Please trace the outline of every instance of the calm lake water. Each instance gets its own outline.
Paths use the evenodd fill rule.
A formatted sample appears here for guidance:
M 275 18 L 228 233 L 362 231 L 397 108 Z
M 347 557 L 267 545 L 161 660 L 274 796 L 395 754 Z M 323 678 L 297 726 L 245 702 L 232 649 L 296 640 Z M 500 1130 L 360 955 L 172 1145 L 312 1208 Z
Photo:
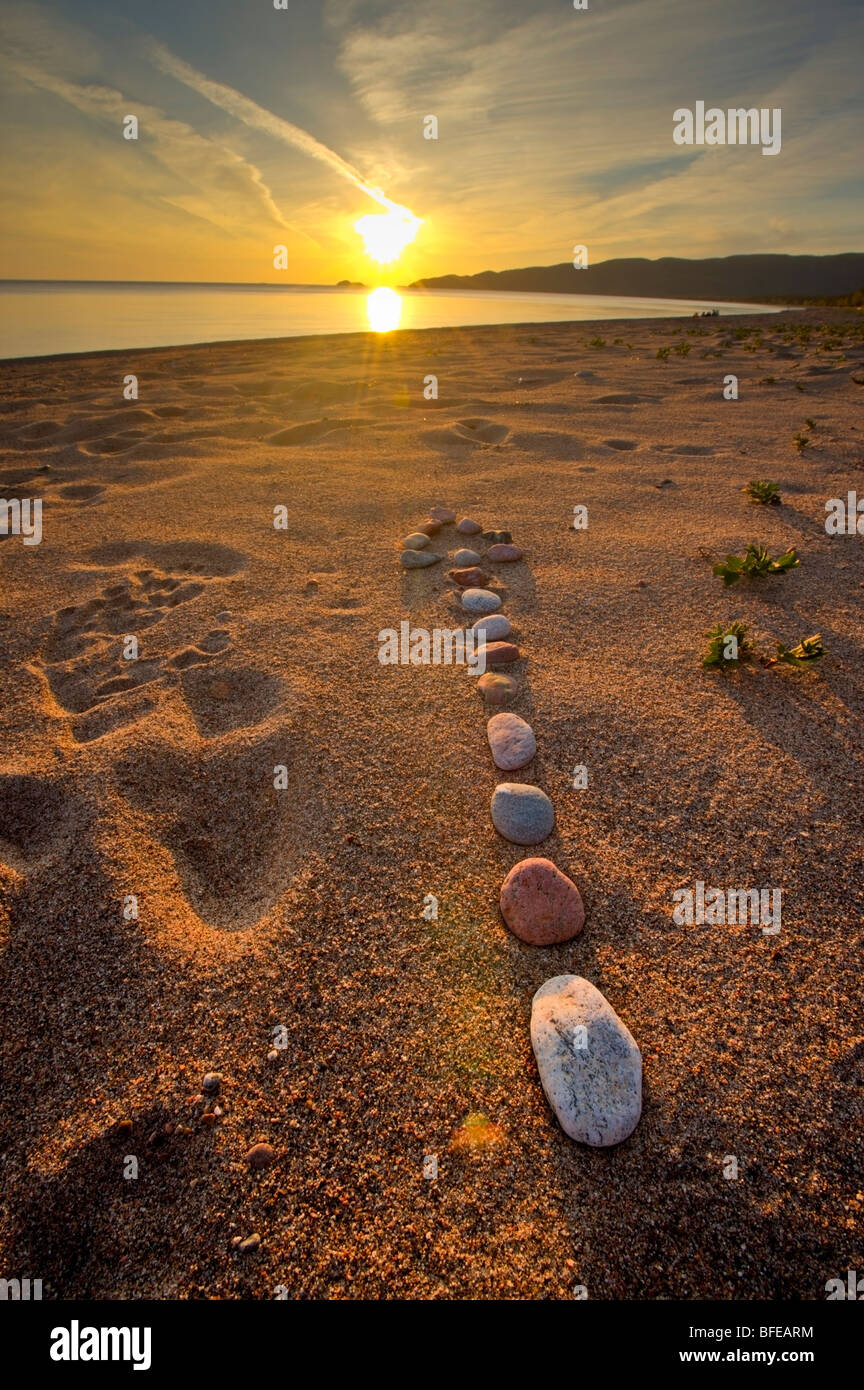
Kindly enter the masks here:
M 778 311 L 778 306 L 681 300 L 552 294 L 452 291 L 401 292 L 253 286 L 105 284 L 62 282 L 45 283 L 0 281 L 0 358 L 248 339 L 404 329 L 484 324 L 681 316 L 716 307 L 723 314 Z

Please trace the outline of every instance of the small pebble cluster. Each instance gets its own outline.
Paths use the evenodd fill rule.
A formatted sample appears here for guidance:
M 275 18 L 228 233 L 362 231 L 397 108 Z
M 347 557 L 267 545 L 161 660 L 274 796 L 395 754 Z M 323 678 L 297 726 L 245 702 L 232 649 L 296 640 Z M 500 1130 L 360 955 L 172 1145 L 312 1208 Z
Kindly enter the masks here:
M 614 1145 L 630 1136 L 642 1113 L 642 1058 L 632 1035 L 601 993 L 588 981 L 576 975 L 560 975 L 546 981 L 534 995 L 530 1027 L 532 1044 L 544 1093 L 567 1136 L 598 1148 Z M 456 512 L 439 505 L 403 542 L 399 561 L 404 569 L 417 569 L 443 562 L 444 556 L 428 548 L 444 527 L 454 525 L 458 536 L 486 542 L 485 556 L 468 547 L 454 550 L 449 577 L 459 589 L 463 611 L 476 617 L 472 625 L 481 638 L 486 670 L 478 681 L 478 690 L 489 707 L 508 705 L 519 691 L 518 681 L 496 669 L 523 659 L 519 647 L 509 639 L 512 631 L 499 594 L 487 587 L 493 577 L 487 566 L 523 561 L 523 552 L 507 531 L 486 531 L 471 517 L 456 522 Z M 586 916 L 578 887 L 549 859 L 529 856 L 513 866 L 500 891 L 500 911 L 507 926 L 523 943 L 546 948 L 569 941 L 581 932 Z M 528 847 L 538 845 L 550 836 L 556 819 L 552 802 L 540 786 L 506 781 L 497 784 L 491 800 L 491 818 L 496 831 L 511 843 Z M 528 767 L 538 748 L 530 724 L 514 713 L 500 709 L 487 720 L 487 737 L 495 766 L 504 773 Z

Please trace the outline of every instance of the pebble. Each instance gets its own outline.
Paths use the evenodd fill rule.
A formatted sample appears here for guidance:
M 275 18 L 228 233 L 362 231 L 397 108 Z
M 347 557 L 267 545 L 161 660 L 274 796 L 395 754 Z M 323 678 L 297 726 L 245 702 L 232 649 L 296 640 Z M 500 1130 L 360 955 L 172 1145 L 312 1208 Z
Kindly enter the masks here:
M 463 608 L 467 611 L 479 614 L 488 614 L 494 612 L 501 607 L 501 598 L 496 594 L 482 587 L 472 587 L 463 591 L 461 598 Z
M 417 526 L 416 530 L 431 537 L 437 535 L 441 529 L 441 523 L 436 520 L 428 520 Z
M 218 1094 L 221 1087 L 222 1078 L 221 1074 L 215 1073 L 208 1073 L 203 1077 L 202 1084 L 202 1090 L 208 1094 Z
M 267 1055 L 267 1061 L 272 1064 L 278 1063 L 280 1056 L 280 1052 L 276 1049 L 271 1049 Z
M 481 676 L 477 683 L 477 690 L 490 705 L 499 705 L 506 704 L 514 698 L 518 692 L 518 683 L 513 678 L 495 673 L 488 672 Z
M 520 861 L 508 874 L 501 889 L 500 906 L 506 924 L 517 937 L 531 945 L 548 946 L 570 940 L 583 929 L 586 912 L 577 886 L 548 859 L 533 857 Z M 511 715 L 496 715 L 495 719 L 516 718 Z
M 512 534 L 508 531 L 484 531 L 482 534 L 483 538 L 492 543 L 508 543 L 512 542 Z
M 275 1153 L 271 1145 L 263 1141 L 254 1145 L 244 1156 L 244 1160 L 253 1170 L 261 1170 L 271 1165 L 275 1158 Z
M 423 532 L 418 531 L 410 534 L 402 540 L 402 546 L 404 549 L 421 550 L 428 546 L 430 537 Z
M 633 1131 L 640 1118 L 642 1102 L 642 1065 L 640 1052 L 630 1032 L 601 993 L 589 981 L 574 975 L 561 975 L 546 981 L 534 995 L 531 1018 L 531 1040 L 544 1092 L 562 1128 L 571 1139 L 596 1147 L 608 1147 L 624 1141 Z
M 506 637 L 510 634 L 511 626 L 506 616 L 498 614 L 482 617 L 473 623 L 473 629 L 479 634 L 478 641 L 480 637 L 486 641 L 493 641 Z
M 518 647 L 513 643 L 502 641 L 487 642 L 478 648 L 478 661 L 481 652 L 484 655 L 486 666 L 492 666 L 506 664 L 520 659 L 521 655 Z
M 456 521 L 456 515 L 455 511 L 442 507 L 437 506 L 429 509 L 429 514 L 431 519 L 441 522 L 443 524 L 448 524 Z
M 513 843 L 524 845 L 534 845 L 546 839 L 552 831 L 554 824 L 554 809 L 548 797 L 540 788 L 528 784 L 502 783 L 496 788 L 491 801 L 491 815 L 494 826 L 503 837 Z
M 472 535 L 479 534 L 482 530 L 481 525 L 469 518 L 463 518 L 456 524 L 456 531 L 464 535 Z
M 458 585 L 463 588 L 482 588 L 490 578 L 489 573 L 478 567 L 474 566 L 466 569 L 453 569 L 449 570 L 449 576 Z
M 403 550 L 400 555 L 400 560 L 403 568 L 410 569 L 430 566 L 441 561 L 443 557 L 437 554 L 427 551 Z
M 518 715 L 511 713 L 499 713 L 491 717 L 487 725 L 487 735 L 494 762 L 500 770 L 514 770 L 525 766 L 536 754 L 536 740 L 530 725 Z
M 256 1232 L 239 1242 L 239 1250 L 245 1253 L 257 1249 L 261 1243 L 261 1239 L 260 1234 Z
M 483 562 L 480 555 L 474 551 L 466 548 L 457 550 L 453 555 L 452 559 L 455 567 L 460 568 L 479 565 Z
M 501 543 L 491 545 L 487 553 L 487 558 L 494 563 L 501 562 L 514 562 L 523 558 L 523 550 L 517 545 Z

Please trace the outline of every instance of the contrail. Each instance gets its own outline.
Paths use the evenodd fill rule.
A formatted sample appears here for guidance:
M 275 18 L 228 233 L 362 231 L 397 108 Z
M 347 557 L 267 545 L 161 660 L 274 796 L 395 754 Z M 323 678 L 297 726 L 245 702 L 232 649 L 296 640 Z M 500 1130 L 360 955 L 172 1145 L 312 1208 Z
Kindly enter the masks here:
M 177 57 L 156 41 L 150 41 L 148 49 L 155 63 L 161 70 L 197 92 L 215 105 L 245 123 L 297 148 L 326 165 L 388 210 L 403 213 L 409 212 L 386 197 L 380 189 L 369 185 L 355 168 L 309 133 L 260 106 L 231 87 L 210 79 Z

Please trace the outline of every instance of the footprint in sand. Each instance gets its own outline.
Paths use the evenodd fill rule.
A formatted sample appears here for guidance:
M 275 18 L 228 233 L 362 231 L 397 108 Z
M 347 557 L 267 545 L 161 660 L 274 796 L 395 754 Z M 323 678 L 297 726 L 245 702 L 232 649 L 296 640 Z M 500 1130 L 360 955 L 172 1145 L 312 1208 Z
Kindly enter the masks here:
M 631 406 L 656 402 L 660 398 L 652 395 L 641 395 L 633 393 L 615 393 L 592 399 L 591 404 L 602 405 L 610 405 Z
M 130 449 L 147 437 L 146 432 L 135 430 L 123 435 L 112 436 L 90 441 L 83 441 L 78 444 L 81 453 L 90 456 L 116 455 Z
M 455 446 L 472 445 L 498 445 L 504 442 L 511 432 L 508 427 L 483 417 L 474 417 L 456 422 L 448 428 L 438 428 L 425 431 L 420 434 L 421 441 L 431 448 L 447 451 Z
M 357 594 L 352 587 L 346 587 L 342 572 L 336 569 L 319 569 L 308 577 L 300 591 L 305 599 L 318 602 L 316 606 L 321 610 L 322 624 L 330 618 L 330 626 L 343 627 L 346 623 L 358 618 L 369 611 L 369 606 L 362 594 Z
M 59 495 L 65 499 L 83 501 L 90 501 L 102 496 L 106 490 L 103 485 L 82 483 L 78 484 L 74 483 L 59 488 Z
M 212 630 L 201 642 L 194 646 L 187 646 L 167 659 L 166 666 L 174 669 L 185 670 L 191 667 L 207 664 L 231 645 L 230 632 L 221 628 Z
M 500 444 L 507 438 L 510 432 L 509 427 L 481 417 L 476 417 L 459 421 L 452 427 L 454 434 L 473 443 Z
M 286 428 L 269 437 L 269 442 L 283 446 L 293 446 L 316 442 L 320 439 L 336 431 L 356 428 L 366 423 L 361 419 L 326 419 Z
M 602 441 L 604 446 L 617 451 L 631 451 L 636 450 L 638 446 L 637 441 L 626 439 L 606 439 Z
M 207 925 L 230 932 L 254 926 L 280 898 L 303 855 L 303 831 L 326 822 L 328 813 L 318 790 L 318 780 L 310 760 L 315 754 L 304 733 L 313 725 L 308 710 L 302 720 L 298 710 L 293 721 L 251 740 L 227 732 L 224 739 L 196 751 L 161 745 L 138 753 L 123 767 L 123 788 L 135 808 L 147 815 L 151 835 L 167 849 L 173 861 L 181 892 L 196 915 Z M 253 685 L 265 704 L 281 697 L 281 692 L 266 683 L 266 673 L 235 673 L 238 703 L 254 698 Z M 287 767 L 288 788 L 275 789 L 274 768 Z
M 200 734 L 207 739 L 238 729 L 257 725 L 272 715 L 285 701 L 285 682 L 264 670 L 248 667 L 213 670 L 194 666 L 182 673 L 181 684 L 183 695 Z
M 19 874 L 25 874 L 37 868 L 63 838 L 64 795 L 56 783 L 35 775 L 21 774 L 17 775 L 0 775 L 0 861 Z
M 208 665 L 231 647 L 231 635 L 226 627 L 214 628 L 199 642 L 167 655 L 148 656 L 146 652 L 133 661 L 123 657 L 124 639 L 162 621 L 171 610 L 202 595 L 207 581 L 147 568 L 106 586 L 99 595 L 81 604 L 64 607 L 55 613 L 39 666 L 58 704 L 73 717 L 73 734 L 80 741 L 89 741 L 149 711 L 154 703 L 148 696 L 133 703 L 125 699 L 165 676 L 168 671 L 185 671 L 192 667 Z

